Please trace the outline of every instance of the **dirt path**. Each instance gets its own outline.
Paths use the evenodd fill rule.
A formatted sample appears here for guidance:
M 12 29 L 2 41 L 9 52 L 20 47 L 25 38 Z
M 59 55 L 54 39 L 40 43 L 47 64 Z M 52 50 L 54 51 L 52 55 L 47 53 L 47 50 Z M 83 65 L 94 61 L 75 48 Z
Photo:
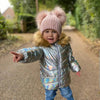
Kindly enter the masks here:
M 9 54 L 6 55 L 1 57 L 0 58 L 0 100 L 44 100 L 45 98 L 44 93 L 44 89 L 41 84 L 39 76 L 39 65 L 38 61 L 33 63 L 25 64 L 17 63 L 13 63 L 12 56 Z M 88 45 L 73 31 L 66 31 L 66 34 L 72 37 L 72 41 L 71 45 L 73 50 L 73 54 L 80 64 L 81 68 L 82 68 L 81 73 L 81 77 L 79 77 L 74 73 L 71 72 L 71 76 L 72 80 L 71 86 L 75 100 L 100 100 L 100 89 L 99 84 L 100 84 L 99 80 L 100 76 L 99 75 L 100 71 L 99 64 L 99 58 L 97 57 L 88 50 Z M 66 100 L 60 96 L 60 92 L 58 90 L 58 94 L 55 99 L 56 100 Z M 33 46 L 30 44 L 26 44 L 28 45 L 24 45 L 24 47 L 29 47 Z

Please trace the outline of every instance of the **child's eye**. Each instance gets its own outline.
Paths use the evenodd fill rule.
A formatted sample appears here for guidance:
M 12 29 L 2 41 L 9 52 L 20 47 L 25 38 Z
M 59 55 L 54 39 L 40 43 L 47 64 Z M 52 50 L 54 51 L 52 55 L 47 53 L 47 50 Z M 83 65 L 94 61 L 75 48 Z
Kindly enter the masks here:
M 49 31 L 47 30 L 44 32 L 49 33 Z
M 58 33 L 56 31 L 52 31 L 52 33 Z

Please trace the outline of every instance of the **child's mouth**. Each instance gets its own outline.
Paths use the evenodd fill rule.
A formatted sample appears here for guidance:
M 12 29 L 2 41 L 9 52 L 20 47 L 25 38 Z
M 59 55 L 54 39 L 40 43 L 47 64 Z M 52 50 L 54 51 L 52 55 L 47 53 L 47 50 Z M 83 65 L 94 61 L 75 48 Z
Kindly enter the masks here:
M 54 40 L 52 39 L 47 39 L 50 40 Z
M 50 37 L 48 37 L 48 41 L 49 43 L 53 43 L 54 42 L 54 38 Z
M 48 38 L 48 40 L 53 40 L 53 38 Z

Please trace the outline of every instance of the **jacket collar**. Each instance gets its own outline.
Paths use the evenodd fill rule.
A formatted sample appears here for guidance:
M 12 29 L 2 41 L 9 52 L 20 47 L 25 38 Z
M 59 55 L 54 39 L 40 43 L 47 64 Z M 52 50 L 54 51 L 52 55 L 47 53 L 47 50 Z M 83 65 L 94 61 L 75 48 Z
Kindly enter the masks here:
M 33 36 L 33 42 L 34 46 L 41 46 L 46 47 L 50 47 L 51 45 L 49 42 L 44 39 L 43 38 L 41 33 L 39 32 L 41 31 L 37 31 Z M 59 40 L 57 42 L 59 45 L 64 46 L 68 44 L 69 44 L 69 43 L 71 40 L 71 38 L 65 34 L 63 33 L 61 33 Z

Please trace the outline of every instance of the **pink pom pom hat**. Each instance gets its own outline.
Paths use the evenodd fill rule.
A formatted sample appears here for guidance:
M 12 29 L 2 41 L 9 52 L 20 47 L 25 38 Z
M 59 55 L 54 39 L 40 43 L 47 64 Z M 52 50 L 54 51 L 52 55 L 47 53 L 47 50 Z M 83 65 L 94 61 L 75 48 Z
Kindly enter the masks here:
M 66 20 L 66 15 L 64 11 L 61 9 L 63 8 L 57 7 L 52 11 L 51 12 L 45 11 L 43 11 L 38 14 L 36 18 L 37 25 L 41 32 L 42 33 L 47 29 L 52 29 L 56 31 L 58 31 L 56 32 L 60 35 L 62 30 L 62 26 Z

